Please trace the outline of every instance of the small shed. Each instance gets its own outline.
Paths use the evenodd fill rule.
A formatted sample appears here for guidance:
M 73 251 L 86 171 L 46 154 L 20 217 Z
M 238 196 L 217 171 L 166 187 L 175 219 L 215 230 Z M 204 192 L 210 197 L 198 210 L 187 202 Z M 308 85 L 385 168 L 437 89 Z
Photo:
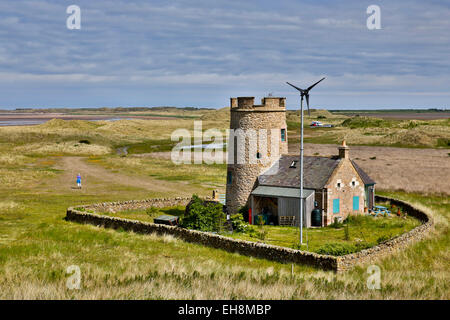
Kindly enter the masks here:
M 154 223 L 157 224 L 161 224 L 173 226 L 178 225 L 179 217 L 170 215 L 162 215 L 154 219 Z
M 268 217 L 267 222 L 277 225 L 284 219 L 281 217 L 294 217 L 294 225 L 299 226 L 300 224 L 300 188 L 295 188 L 268 186 L 260 185 L 252 191 L 250 199 L 250 207 L 252 210 L 252 221 L 255 225 L 255 216 L 262 214 Z M 304 206 L 303 226 L 307 227 L 311 227 L 311 214 L 314 207 L 315 191 L 310 189 L 304 189 L 302 199 Z

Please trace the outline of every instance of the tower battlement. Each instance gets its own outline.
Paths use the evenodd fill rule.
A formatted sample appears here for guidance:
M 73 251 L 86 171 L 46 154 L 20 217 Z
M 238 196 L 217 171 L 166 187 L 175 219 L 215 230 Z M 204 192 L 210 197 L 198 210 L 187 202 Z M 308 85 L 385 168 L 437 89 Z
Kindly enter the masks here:
M 272 111 L 279 110 L 285 110 L 286 105 L 284 100 L 287 98 L 281 97 L 265 97 L 261 99 L 261 104 L 255 105 L 254 100 L 255 102 L 255 97 L 239 97 L 235 98 L 230 98 L 230 106 L 232 110 L 244 110 L 248 111 L 253 110 L 257 111 L 262 110 L 268 110 Z

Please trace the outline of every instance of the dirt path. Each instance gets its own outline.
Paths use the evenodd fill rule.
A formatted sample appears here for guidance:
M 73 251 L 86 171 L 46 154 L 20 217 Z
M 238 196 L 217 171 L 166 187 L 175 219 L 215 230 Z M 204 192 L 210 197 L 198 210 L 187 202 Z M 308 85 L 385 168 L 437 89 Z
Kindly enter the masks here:
M 98 165 L 88 163 L 84 157 L 63 157 L 60 162 L 56 167 L 57 169 L 64 170 L 64 172 L 59 178 L 62 185 L 75 191 L 79 191 L 78 189 L 74 188 L 77 174 L 80 173 L 82 178 L 83 191 L 96 191 L 106 185 L 110 187 L 115 185 L 145 189 L 149 191 L 169 193 L 180 189 L 179 183 L 175 183 L 153 179 L 146 177 L 128 175 L 108 170 Z

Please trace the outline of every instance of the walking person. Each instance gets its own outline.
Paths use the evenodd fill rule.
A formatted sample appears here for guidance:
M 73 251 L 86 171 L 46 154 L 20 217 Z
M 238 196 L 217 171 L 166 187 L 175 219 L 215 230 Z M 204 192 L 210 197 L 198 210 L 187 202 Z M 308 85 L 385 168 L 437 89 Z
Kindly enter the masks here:
M 80 190 L 82 188 L 81 183 L 81 175 L 82 174 L 78 173 L 77 178 L 77 185 Z

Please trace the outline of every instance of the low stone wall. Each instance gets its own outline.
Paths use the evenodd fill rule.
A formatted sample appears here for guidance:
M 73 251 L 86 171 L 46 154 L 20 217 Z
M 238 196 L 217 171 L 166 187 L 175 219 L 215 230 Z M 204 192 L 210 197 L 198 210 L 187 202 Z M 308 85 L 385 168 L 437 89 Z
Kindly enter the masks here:
M 115 212 L 133 210 L 144 210 L 153 207 L 159 208 L 175 206 L 186 206 L 192 198 L 188 197 L 177 197 L 175 198 L 158 198 L 142 200 L 134 200 L 119 202 L 102 203 L 80 206 L 77 208 L 83 208 L 86 210 L 91 210 L 95 212 Z
M 352 254 L 339 257 L 324 255 L 254 242 L 235 239 L 215 234 L 171 226 L 162 225 L 101 215 L 80 210 L 79 208 L 100 212 L 145 209 L 151 207 L 163 207 L 179 205 L 186 205 L 191 198 L 156 199 L 96 204 L 67 209 L 66 220 L 108 228 L 125 230 L 143 234 L 169 234 L 188 242 L 197 243 L 211 247 L 254 257 L 267 259 L 284 263 L 294 263 L 308 265 L 326 270 L 333 270 L 339 272 L 349 270 L 357 264 L 364 263 L 380 257 L 388 255 L 401 248 L 415 241 L 423 239 L 434 222 L 424 213 L 403 201 L 381 197 L 377 197 L 378 201 L 388 201 L 403 208 L 408 214 L 420 220 L 423 224 L 408 232 L 374 247 Z

